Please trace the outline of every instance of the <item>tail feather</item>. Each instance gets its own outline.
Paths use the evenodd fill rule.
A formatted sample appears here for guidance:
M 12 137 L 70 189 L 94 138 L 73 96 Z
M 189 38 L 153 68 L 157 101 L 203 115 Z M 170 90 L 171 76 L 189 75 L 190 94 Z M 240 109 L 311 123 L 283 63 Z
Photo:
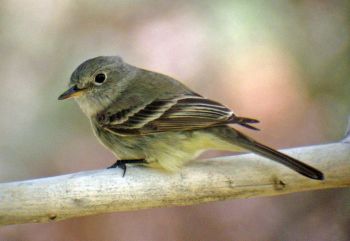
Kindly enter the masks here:
M 235 130 L 238 140 L 235 144 L 267 158 L 274 160 L 284 165 L 305 176 L 313 179 L 320 180 L 324 179 L 323 173 L 316 169 L 294 158 L 280 152 L 262 144 L 254 140 Z
M 234 115 L 233 114 L 229 121 L 233 124 L 233 123 L 238 124 L 249 129 L 255 130 L 258 131 L 261 130 L 249 124 L 254 124 L 259 123 L 259 121 L 255 119 L 243 117 L 239 117 Z

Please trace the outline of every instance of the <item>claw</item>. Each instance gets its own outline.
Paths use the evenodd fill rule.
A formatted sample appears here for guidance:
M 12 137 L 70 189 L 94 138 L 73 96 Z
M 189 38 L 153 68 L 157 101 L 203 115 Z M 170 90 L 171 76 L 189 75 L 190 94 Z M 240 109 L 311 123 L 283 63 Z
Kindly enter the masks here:
M 123 174 L 122 177 L 125 177 L 126 171 L 127 168 L 125 163 L 120 161 L 117 161 L 116 166 L 121 169 L 123 170 Z
M 126 164 L 138 164 L 147 163 L 145 159 L 134 159 L 132 160 L 117 160 L 114 164 L 107 168 L 108 169 L 110 169 L 119 168 L 123 170 L 123 176 L 122 174 L 123 178 L 125 176 L 127 167 Z

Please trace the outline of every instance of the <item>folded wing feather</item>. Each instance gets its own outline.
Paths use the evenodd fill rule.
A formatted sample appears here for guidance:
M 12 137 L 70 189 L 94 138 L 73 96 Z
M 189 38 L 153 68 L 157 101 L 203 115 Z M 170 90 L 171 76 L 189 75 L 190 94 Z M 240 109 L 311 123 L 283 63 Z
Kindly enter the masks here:
M 110 114 L 107 117 L 109 121 L 103 124 L 101 123 L 102 127 L 113 133 L 121 135 L 133 135 L 137 134 L 142 135 L 170 131 L 180 131 L 198 129 L 210 127 L 237 123 L 252 129 L 256 129 L 247 123 L 257 123 L 258 121 L 253 119 L 238 117 L 228 108 L 217 102 L 198 96 L 188 95 L 184 95 L 175 98 L 156 100 L 143 106 L 122 111 Z

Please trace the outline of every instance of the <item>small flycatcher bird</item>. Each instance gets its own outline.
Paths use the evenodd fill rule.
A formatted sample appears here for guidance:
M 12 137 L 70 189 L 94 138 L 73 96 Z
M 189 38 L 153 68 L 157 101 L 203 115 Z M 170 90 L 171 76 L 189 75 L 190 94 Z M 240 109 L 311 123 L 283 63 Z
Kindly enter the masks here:
M 235 151 L 246 149 L 260 155 L 278 162 L 309 178 L 320 180 L 324 178 L 322 172 L 285 154 L 273 149 L 258 142 L 230 126 L 236 124 L 250 129 L 257 130 L 252 124 L 259 123 L 254 119 L 237 116 L 232 110 L 217 102 L 206 98 L 194 92 L 178 81 L 168 76 L 135 67 L 124 62 L 119 56 L 102 56 L 85 61 L 73 72 L 69 84 L 69 89 L 60 96 L 59 100 L 74 97 L 82 110 L 90 120 L 95 134 L 104 146 L 113 152 L 119 159 L 111 168 L 119 167 L 123 169 L 125 174 L 126 164 L 140 164 L 152 167 L 159 167 L 172 171 L 176 171 L 187 162 L 194 159 L 203 151 L 210 149 Z

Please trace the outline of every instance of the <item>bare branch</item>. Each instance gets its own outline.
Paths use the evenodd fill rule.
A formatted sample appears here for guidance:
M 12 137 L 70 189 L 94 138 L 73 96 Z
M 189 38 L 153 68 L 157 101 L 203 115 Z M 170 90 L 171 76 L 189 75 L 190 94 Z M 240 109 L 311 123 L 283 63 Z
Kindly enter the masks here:
M 350 143 L 350 115 L 348 119 L 348 124 L 347 129 L 345 133 L 345 137 L 343 141 L 344 142 Z
M 233 198 L 243 198 L 276 195 L 311 190 L 346 187 L 350 187 L 350 143 L 343 142 L 333 144 L 296 148 L 285 152 L 313 165 L 325 173 L 325 181 L 312 180 L 304 177 L 275 162 L 250 154 L 194 162 L 177 173 L 172 174 L 140 167 L 129 167 L 125 178 L 121 178 L 121 171 L 117 169 L 85 172 L 55 177 L 19 182 L 0 184 L 0 224 L 4 225 L 34 222 L 47 222 L 75 217 L 119 211 L 134 210 L 156 207 L 165 207 L 179 205 L 189 205 Z

